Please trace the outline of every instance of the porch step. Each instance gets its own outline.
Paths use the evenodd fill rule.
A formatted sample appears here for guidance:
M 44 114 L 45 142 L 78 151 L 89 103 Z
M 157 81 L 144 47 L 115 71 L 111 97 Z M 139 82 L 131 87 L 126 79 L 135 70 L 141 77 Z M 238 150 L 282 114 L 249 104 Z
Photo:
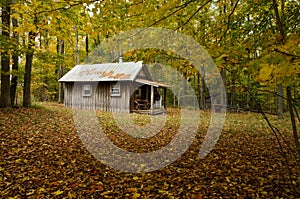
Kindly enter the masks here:
M 165 114 L 166 112 L 166 110 L 164 109 L 154 109 L 151 113 L 151 110 L 134 110 L 132 111 L 133 113 L 142 114 L 154 115 Z

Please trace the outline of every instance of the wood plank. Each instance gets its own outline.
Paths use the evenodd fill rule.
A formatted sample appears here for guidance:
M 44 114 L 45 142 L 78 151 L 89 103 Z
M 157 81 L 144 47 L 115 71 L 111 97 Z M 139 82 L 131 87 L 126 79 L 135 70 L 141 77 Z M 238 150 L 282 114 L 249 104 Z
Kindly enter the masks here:
M 151 101 L 150 99 L 150 104 L 151 108 L 150 106 L 151 113 L 153 113 L 154 107 L 154 87 L 155 86 L 151 85 L 151 99 L 150 97 Z

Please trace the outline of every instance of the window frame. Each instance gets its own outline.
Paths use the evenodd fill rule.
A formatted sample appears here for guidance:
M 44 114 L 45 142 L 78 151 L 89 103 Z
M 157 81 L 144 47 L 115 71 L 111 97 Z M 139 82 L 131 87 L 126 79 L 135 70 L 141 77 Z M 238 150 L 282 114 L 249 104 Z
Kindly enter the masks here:
M 82 87 L 82 96 L 85 97 L 90 97 L 92 94 L 92 86 L 89 84 L 84 84 Z M 84 92 L 86 91 L 89 91 L 89 93 Z
M 118 82 L 117 84 L 112 85 L 111 92 L 111 96 L 116 97 L 122 96 L 121 95 L 121 86 Z M 117 91 L 119 92 L 116 92 Z

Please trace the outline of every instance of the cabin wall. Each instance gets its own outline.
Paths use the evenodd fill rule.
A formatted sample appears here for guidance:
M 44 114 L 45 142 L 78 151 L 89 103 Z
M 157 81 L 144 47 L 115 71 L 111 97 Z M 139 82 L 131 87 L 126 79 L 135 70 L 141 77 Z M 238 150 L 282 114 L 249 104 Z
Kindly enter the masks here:
M 132 92 L 130 92 L 131 88 L 131 82 L 119 82 L 120 86 L 120 96 L 111 96 L 111 92 L 113 85 L 118 82 L 103 82 L 95 83 L 87 82 L 85 83 L 65 83 L 64 95 L 65 97 L 64 103 L 66 107 L 82 109 L 87 109 L 94 110 L 94 109 L 106 111 L 119 112 L 130 112 L 130 97 Z M 91 85 L 91 96 L 83 96 L 83 85 Z
M 109 82 L 99 82 L 97 86 L 96 85 L 95 96 L 96 100 L 95 101 L 95 105 L 94 109 L 106 111 L 111 111 L 110 106 L 110 101 L 111 83 Z
M 64 106 L 67 107 L 72 107 L 72 92 L 74 83 L 64 83 Z

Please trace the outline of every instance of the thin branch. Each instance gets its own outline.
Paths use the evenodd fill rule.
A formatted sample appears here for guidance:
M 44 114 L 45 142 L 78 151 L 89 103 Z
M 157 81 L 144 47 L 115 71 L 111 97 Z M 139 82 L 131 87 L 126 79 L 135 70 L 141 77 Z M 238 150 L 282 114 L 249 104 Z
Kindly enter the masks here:
M 287 97 L 284 96 L 277 93 L 277 92 L 267 90 L 263 90 L 258 88 L 255 90 L 263 93 L 268 93 L 274 95 L 278 97 L 281 97 L 285 100 L 287 100 Z M 297 102 L 296 99 L 292 99 L 294 109 L 295 108 L 299 107 L 293 103 L 296 103 Z M 232 74 L 232 73 L 230 69 L 226 67 L 224 67 L 225 70 L 231 74 Z M 228 62 L 226 63 L 233 64 L 239 64 L 241 63 L 236 63 Z M 242 87 L 245 87 L 243 86 L 245 85 L 241 84 Z
M 228 16 L 227 25 L 227 27 L 225 31 L 220 38 L 218 42 L 219 44 L 222 40 L 224 36 L 225 38 L 225 36 L 227 33 L 230 27 L 230 23 L 231 17 L 236 9 L 238 4 L 240 0 L 237 0 L 232 11 L 231 12 Z
M 279 135 L 285 144 L 288 149 L 293 152 L 296 152 L 296 150 L 292 149 L 289 142 L 287 141 L 286 140 L 282 134 L 276 126 L 272 125 L 273 127 Z M 292 157 L 293 156 L 296 161 L 297 159 L 297 157 L 295 153 L 292 153 Z
M 297 110 L 295 105 L 292 103 L 295 113 L 297 117 L 299 124 L 300 122 L 300 117 Z
M 254 101 L 257 106 L 259 114 L 260 112 L 261 114 L 271 130 L 271 131 L 274 135 L 276 139 L 279 146 L 279 152 L 281 153 L 285 160 L 284 163 L 286 163 L 287 169 L 289 173 L 290 177 L 290 181 L 291 180 L 291 176 L 290 165 L 287 158 L 287 154 L 283 149 L 283 147 L 280 141 L 280 139 L 277 133 L 278 131 L 279 133 L 279 129 L 278 129 L 273 125 L 271 123 L 267 116 L 263 110 L 260 103 L 258 101 L 254 95 L 250 92 L 249 88 L 242 84 L 240 80 L 238 80 L 239 84 L 243 86 L 246 91 L 247 92 L 249 93 L 251 97 Z M 299 167 L 300 165 L 300 163 L 298 159 L 294 155 L 292 155 L 295 159 L 295 160 Z M 281 136 L 282 136 L 280 133 L 278 134 Z
M 292 126 L 294 141 L 295 146 L 298 153 L 298 157 L 300 158 L 300 145 L 299 138 L 297 130 L 297 127 L 294 114 L 293 110 L 292 99 L 291 101 L 292 97 L 291 90 L 290 86 L 287 86 L 286 89 L 288 99 L 287 103 L 288 101 L 288 106 L 290 114 L 290 118 Z M 300 166 L 300 159 L 298 159 L 298 162 Z
M 213 0 L 208 0 L 207 2 L 202 5 L 188 18 L 184 23 L 184 24 L 181 25 L 176 28 L 175 30 L 177 30 L 189 23 L 192 18 L 205 6 Z
M 162 21 L 172 16 L 181 10 L 185 8 L 191 3 L 195 1 L 196 0 L 191 0 L 181 5 L 171 8 L 170 10 L 175 9 L 177 10 L 175 10 L 169 14 L 161 18 L 150 25 L 150 26 L 154 26 L 161 22 Z
M 191 0 L 181 5 L 177 6 L 174 7 L 169 10 L 177 9 L 166 16 L 163 17 L 151 24 L 149 27 L 154 26 L 162 21 L 175 14 L 186 7 L 191 3 L 195 1 L 197 0 Z M 144 29 L 141 30 L 134 34 L 129 37 L 135 36 L 144 31 Z
M 71 4 L 70 3 L 68 7 L 61 7 L 49 10 L 45 10 L 35 13 L 38 15 L 45 13 L 50 13 L 55 11 L 64 10 L 68 10 L 73 7 L 76 6 L 83 4 L 80 2 L 79 3 Z
M 295 57 L 300 58 L 300 55 L 291 54 L 286 52 L 280 51 L 279 49 L 275 48 L 274 51 L 277 52 L 278 52 L 285 55 Z
M 44 10 L 36 13 L 38 15 L 45 13 L 48 13 L 61 10 L 67 10 L 71 9 L 71 8 L 79 5 L 83 5 L 84 3 L 82 1 L 75 3 L 71 4 L 70 2 L 63 2 L 68 4 L 67 8 L 66 6 L 65 6 L 53 9 L 48 10 Z M 89 4 L 90 3 L 99 2 L 99 1 L 100 0 L 90 0 Z M 100 1 L 100 2 L 104 2 L 102 1 Z

